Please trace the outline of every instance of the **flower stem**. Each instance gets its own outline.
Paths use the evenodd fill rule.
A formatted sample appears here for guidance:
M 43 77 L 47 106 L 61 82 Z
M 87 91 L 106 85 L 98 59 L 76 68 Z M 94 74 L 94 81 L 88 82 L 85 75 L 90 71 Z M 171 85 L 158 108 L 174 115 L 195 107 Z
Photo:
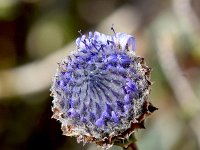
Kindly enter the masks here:
M 132 143 L 126 148 L 122 148 L 125 150 L 138 150 L 136 143 Z
M 130 138 L 126 139 L 121 140 L 123 139 L 119 140 L 118 138 L 118 140 L 114 142 L 114 145 L 120 146 L 125 150 L 138 150 L 136 143 L 136 139 L 134 133 L 133 133 L 128 137 Z

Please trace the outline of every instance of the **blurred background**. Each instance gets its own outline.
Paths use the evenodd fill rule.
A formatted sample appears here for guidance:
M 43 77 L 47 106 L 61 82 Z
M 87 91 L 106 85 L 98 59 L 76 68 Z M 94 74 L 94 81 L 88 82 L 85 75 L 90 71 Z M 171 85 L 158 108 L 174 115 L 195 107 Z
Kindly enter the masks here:
M 146 122 L 146 129 L 136 131 L 137 143 L 139 150 L 200 150 L 200 82 L 200 0 L 90 0 L 0 0 L 0 150 L 7 150 L 45 149 L 52 150 L 97 150 L 96 145 L 88 144 L 83 147 L 81 142 L 78 145 L 75 138 L 67 137 L 63 136 L 60 127 L 60 123 L 51 118 L 51 103 L 52 99 L 49 95 L 49 90 L 53 74 L 59 61 L 75 48 L 74 40 L 79 36 L 79 29 L 84 33 L 97 30 L 106 34 L 113 34 L 110 28 L 114 23 L 115 32 L 124 32 L 134 35 L 137 41 L 137 55 L 144 57 L 148 65 L 153 68 L 152 79 L 154 82 L 151 92 L 150 100 L 159 110 L 149 117 Z M 116 150 L 120 147 L 113 147 Z

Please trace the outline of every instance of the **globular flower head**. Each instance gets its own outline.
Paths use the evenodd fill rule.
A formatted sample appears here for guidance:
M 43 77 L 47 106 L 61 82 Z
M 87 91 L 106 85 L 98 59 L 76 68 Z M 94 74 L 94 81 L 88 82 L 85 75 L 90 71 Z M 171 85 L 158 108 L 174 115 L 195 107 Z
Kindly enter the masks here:
M 150 90 L 150 68 L 146 66 L 143 58 L 136 56 L 135 51 L 135 39 L 133 36 L 122 33 L 117 33 L 112 36 L 107 35 L 97 32 L 90 32 L 87 38 L 84 34 L 76 40 L 77 49 L 69 56 L 62 60 L 53 79 L 53 84 L 51 89 L 53 98 L 53 118 L 55 118 L 61 122 L 63 133 L 68 136 L 77 136 L 78 141 L 89 142 L 94 142 L 103 147 L 108 148 L 113 144 L 115 140 L 128 137 L 135 129 L 144 127 L 143 123 L 145 116 L 157 109 L 148 102 L 148 97 Z

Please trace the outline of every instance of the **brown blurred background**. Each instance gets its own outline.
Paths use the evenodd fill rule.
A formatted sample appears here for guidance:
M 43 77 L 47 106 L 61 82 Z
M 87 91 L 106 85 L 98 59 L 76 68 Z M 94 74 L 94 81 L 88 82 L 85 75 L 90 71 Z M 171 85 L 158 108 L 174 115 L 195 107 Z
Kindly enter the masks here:
M 58 62 L 70 52 L 74 49 L 74 41 L 77 36 L 80 29 L 84 33 L 97 30 L 106 34 L 113 34 L 110 28 L 114 23 L 116 32 L 124 32 L 134 35 L 137 40 L 137 54 L 145 58 L 149 66 L 153 68 L 152 79 L 154 82 L 151 93 L 150 99 L 155 106 L 160 109 L 147 119 L 146 124 L 147 129 L 136 131 L 137 143 L 139 150 L 200 150 L 200 119 L 199 115 L 200 107 L 200 0 L 90 0 L 0 0 L 0 150 L 23 150 L 27 149 L 70 150 L 97 150 L 96 146 L 88 144 L 83 147 L 82 143 L 77 144 L 76 139 L 63 136 L 60 127 L 60 123 L 52 119 L 51 104 L 52 99 L 49 95 L 49 89 L 51 84 L 51 80 Z M 115 150 L 120 148 L 114 147 Z

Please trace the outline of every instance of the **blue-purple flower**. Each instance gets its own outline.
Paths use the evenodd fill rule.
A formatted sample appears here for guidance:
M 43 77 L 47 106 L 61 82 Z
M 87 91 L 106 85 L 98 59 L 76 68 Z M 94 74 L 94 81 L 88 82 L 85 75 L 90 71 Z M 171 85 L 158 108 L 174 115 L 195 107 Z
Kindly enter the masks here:
M 89 32 L 88 37 L 83 35 L 76 40 L 77 49 L 72 54 L 61 61 L 54 78 L 51 90 L 54 99 L 52 109 L 54 114 L 53 117 L 60 121 L 62 124 L 63 133 L 68 136 L 77 136 L 78 141 L 89 142 L 94 142 L 103 147 L 108 148 L 113 145 L 114 141 L 121 138 L 125 138 L 134 132 L 134 129 L 144 127 L 143 123 L 145 116 L 157 109 L 148 102 L 148 97 L 150 90 L 150 68 L 146 66 L 143 58 L 136 56 L 135 52 L 136 46 L 134 37 L 123 33 L 117 33 L 111 36 L 96 32 Z

